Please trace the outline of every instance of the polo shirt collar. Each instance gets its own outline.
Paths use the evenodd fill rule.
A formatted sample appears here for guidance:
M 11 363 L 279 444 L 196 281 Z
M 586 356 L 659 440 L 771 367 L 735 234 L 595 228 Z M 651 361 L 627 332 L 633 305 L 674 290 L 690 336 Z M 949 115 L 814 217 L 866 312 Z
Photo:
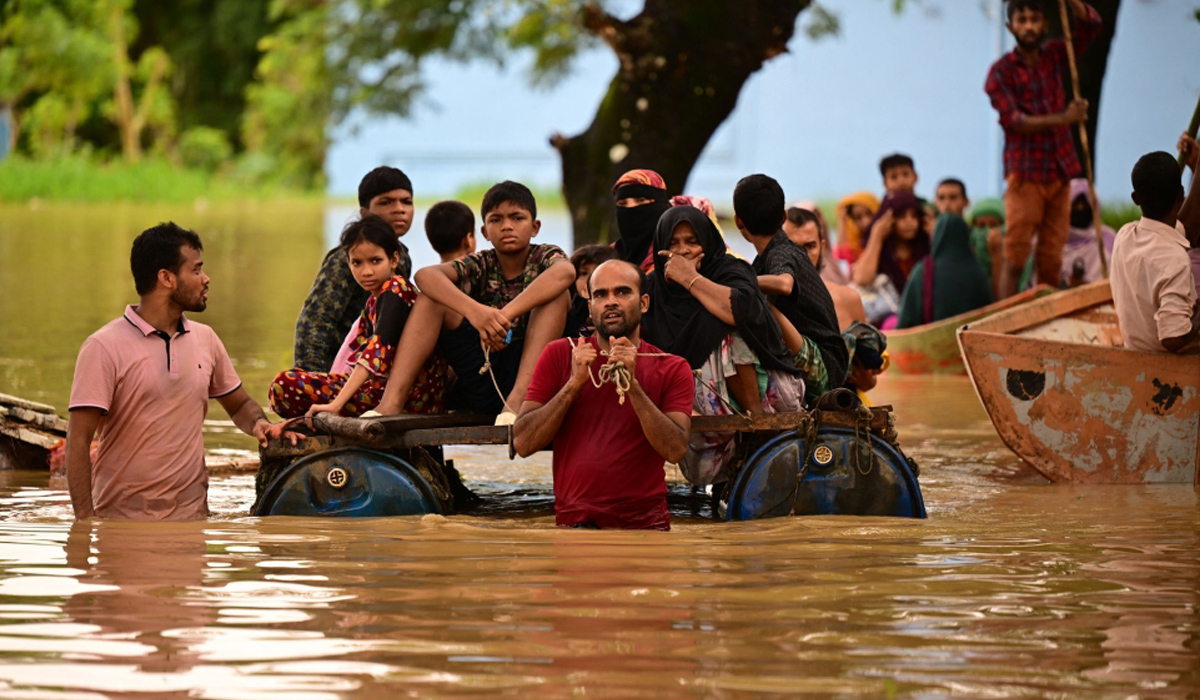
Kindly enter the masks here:
M 127 321 L 134 326 L 146 336 L 154 334 L 159 334 L 161 333 L 139 315 L 134 305 L 128 305 L 123 316 Z M 181 313 L 176 335 L 189 332 L 189 323 L 185 316 Z
M 1162 236 L 1165 241 L 1176 243 L 1187 250 L 1190 246 L 1184 234 L 1180 232 L 1179 227 L 1171 227 L 1162 222 L 1144 217 L 1139 220 L 1138 228 L 1151 232 L 1157 236 Z

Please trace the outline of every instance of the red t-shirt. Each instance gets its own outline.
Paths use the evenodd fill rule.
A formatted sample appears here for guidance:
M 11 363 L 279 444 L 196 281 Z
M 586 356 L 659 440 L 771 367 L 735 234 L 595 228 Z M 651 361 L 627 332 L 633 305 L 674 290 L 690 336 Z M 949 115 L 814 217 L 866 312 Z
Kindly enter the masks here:
M 553 474 L 557 525 L 568 526 L 586 523 L 606 528 L 669 529 L 664 466 L 665 461 L 647 439 L 629 397 L 622 406 L 612 383 L 603 383 L 599 389 L 589 382 L 585 385 L 569 409 L 553 441 Z M 694 385 L 691 368 L 682 357 L 638 357 L 635 377 L 649 398 L 662 412 L 692 413 Z M 571 339 L 559 339 L 546 346 L 538 361 L 525 399 L 543 404 L 548 403 L 570 379 L 572 359 Z M 643 341 L 637 352 L 661 354 L 661 350 Z M 592 367 L 593 377 L 606 358 L 599 356 Z M 593 346 L 598 348 L 595 338 L 587 339 Z

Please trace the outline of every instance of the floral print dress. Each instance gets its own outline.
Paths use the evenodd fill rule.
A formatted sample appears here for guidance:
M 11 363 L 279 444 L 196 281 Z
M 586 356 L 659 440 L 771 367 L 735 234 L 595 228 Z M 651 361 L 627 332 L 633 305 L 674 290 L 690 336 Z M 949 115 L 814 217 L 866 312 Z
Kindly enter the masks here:
M 735 409 L 744 410 L 736 401 L 729 390 L 727 379 L 737 374 L 737 365 L 754 365 L 758 378 L 758 390 L 762 411 L 768 413 L 794 412 L 800 409 L 805 390 L 804 382 L 800 377 L 777 371 L 764 369 L 754 353 L 736 332 L 728 335 L 700 368 L 694 398 L 693 415 L 732 415 Z M 726 468 L 736 448 L 736 433 L 703 433 L 695 432 L 690 434 L 687 454 L 678 466 L 690 483 L 698 485 L 716 484 L 727 480 Z
M 374 408 L 381 399 L 394 361 L 398 339 L 386 338 L 379 333 L 381 325 L 394 324 L 397 319 L 380 318 L 380 298 L 387 294 L 395 294 L 406 308 L 411 308 L 418 296 L 416 289 L 403 276 L 395 275 L 383 286 L 378 295 L 371 295 L 363 309 L 355 342 L 357 349 L 350 359 L 352 366 L 364 366 L 371 374 L 349 401 L 341 413 L 356 416 Z M 350 377 L 349 373 L 314 372 L 296 368 L 278 373 L 269 390 L 269 403 L 274 412 L 284 418 L 303 416 L 312 405 L 332 402 Z M 418 374 L 403 409 L 405 413 L 426 414 L 442 412 L 446 390 L 447 366 L 440 353 L 434 352 Z

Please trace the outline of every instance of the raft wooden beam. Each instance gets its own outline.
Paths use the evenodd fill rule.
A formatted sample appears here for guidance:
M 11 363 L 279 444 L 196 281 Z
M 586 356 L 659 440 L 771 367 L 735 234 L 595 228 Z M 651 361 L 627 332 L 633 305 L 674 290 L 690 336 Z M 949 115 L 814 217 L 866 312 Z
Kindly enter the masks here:
M 301 456 L 333 447 L 353 445 L 378 449 L 400 449 L 429 446 L 474 445 L 511 445 L 511 426 L 492 426 L 492 418 L 487 416 L 455 414 L 428 416 L 391 416 L 365 419 L 318 414 L 313 423 L 329 434 L 309 437 L 294 446 L 287 441 L 271 443 L 262 453 L 264 458 Z M 719 416 L 692 416 L 691 432 L 766 432 L 796 429 L 811 413 L 789 413 Z M 826 411 L 821 414 L 821 425 L 853 428 L 861 425 L 855 413 Z M 891 406 L 872 407 L 868 429 L 879 433 L 887 429 Z

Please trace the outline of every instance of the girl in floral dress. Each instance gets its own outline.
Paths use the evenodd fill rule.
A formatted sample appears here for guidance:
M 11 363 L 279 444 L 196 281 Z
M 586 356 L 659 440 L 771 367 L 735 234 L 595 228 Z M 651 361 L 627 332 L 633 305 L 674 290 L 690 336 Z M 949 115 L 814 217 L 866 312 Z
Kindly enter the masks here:
M 299 369 L 286 370 L 277 375 L 269 390 L 270 407 L 281 417 L 290 418 L 322 412 L 350 415 L 360 415 L 374 408 L 382 397 L 401 333 L 418 293 L 404 277 L 394 273 L 400 259 L 399 242 L 391 226 L 379 216 L 369 215 L 345 227 L 340 240 L 355 280 L 371 294 L 359 320 L 355 348 L 350 357 L 351 372 L 311 372 Z M 404 413 L 425 414 L 441 412 L 443 404 L 447 368 L 440 354 L 435 353 L 420 372 L 407 399 Z

